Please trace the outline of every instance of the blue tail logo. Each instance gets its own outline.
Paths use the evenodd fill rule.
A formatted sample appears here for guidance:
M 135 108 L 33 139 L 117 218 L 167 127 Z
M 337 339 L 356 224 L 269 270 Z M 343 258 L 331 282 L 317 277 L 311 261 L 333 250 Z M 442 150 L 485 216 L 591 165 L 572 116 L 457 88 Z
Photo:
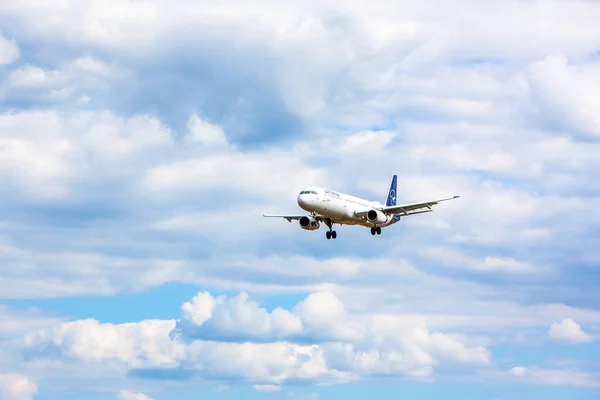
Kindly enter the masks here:
M 386 202 L 386 206 L 392 206 L 396 205 L 396 200 L 397 180 L 397 175 L 394 175 L 392 179 L 391 185 L 389 191 Z

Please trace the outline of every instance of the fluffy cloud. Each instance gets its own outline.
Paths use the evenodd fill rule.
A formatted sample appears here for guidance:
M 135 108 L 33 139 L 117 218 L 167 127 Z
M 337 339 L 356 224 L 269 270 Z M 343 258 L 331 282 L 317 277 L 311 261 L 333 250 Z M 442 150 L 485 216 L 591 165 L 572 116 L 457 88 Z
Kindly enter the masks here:
M 96 109 L 105 106 L 113 94 L 112 90 L 116 86 L 120 86 L 133 78 L 131 71 L 114 63 L 107 63 L 98 58 L 86 54 L 69 61 L 57 60 L 55 64 L 45 62 L 40 65 L 33 62 L 21 64 L 10 71 L 0 85 L 0 97 L 9 109 L 36 108 L 56 107 L 62 109 L 68 108 L 77 109 Z
M 302 333 L 302 321 L 295 315 L 278 307 L 270 313 L 256 303 L 248 300 L 248 295 L 243 292 L 229 300 L 222 296 L 214 299 L 209 293 L 201 292 L 189 302 L 182 304 L 182 319 L 184 323 L 182 329 L 186 331 L 186 335 L 199 338 L 224 340 L 228 338 L 239 339 L 250 337 L 254 340 L 276 340 Z
M 566 318 L 561 321 L 553 324 L 548 331 L 548 335 L 553 339 L 559 341 L 564 341 L 582 343 L 593 341 L 593 337 L 582 330 L 579 324 L 578 324 L 570 318 Z
M 227 139 L 222 127 L 210 123 L 202 120 L 196 115 L 192 115 L 188 122 L 188 130 L 190 133 L 186 138 L 189 143 L 200 144 L 203 146 L 209 146 L 211 147 L 227 145 Z
M 215 143 L 223 144 L 224 136 L 222 129 L 192 116 L 189 133 L 180 144 L 158 119 L 147 116 L 120 118 L 109 112 L 60 113 L 55 111 L 26 111 L 0 115 L 0 149 L 7 157 L 0 157 L 0 175 L 4 177 L 2 186 L 13 194 L 6 202 L 12 202 L 15 211 L 12 220 L 1 226 L 3 234 L 0 256 L 12 265 L 29 266 L 16 275 L 10 269 L 2 271 L 3 293 L 8 297 L 40 297 L 89 293 L 112 293 L 129 289 L 132 283 L 139 288 L 162 283 L 175 278 L 182 264 L 164 252 L 159 259 L 111 258 L 105 254 L 74 252 L 48 254 L 21 248 L 5 238 L 18 238 L 19 212 L 27 213 L 37 209 L 50 228 L 61 232 L 60 226 L 82 223 L 89 216 L 92 220 L 117 219 L 124 211 L 132 218 L 141 217 L 145 226 L 154 218 L 165 222 L 156 223 L 154 229 L 178 228 L 170 214 L 163 215 L 165 204 L 178 205 L 200 204 L 201 189 L 224 189 L 230 196 L 221 206 L 234 205 L 240 212 L 238 199 L 245 196 L 265 200 L 265 187 L 270 188 L 269 196 L 279 198 L 297 190 L 308 181 L 324 181 L 320 169 L 308 167 L 288 151 L 275 151 L 271 158 L 259 153 L 245 154 L 229 146 L 214 148 Z M 121 279 L 139 263 L 157 267 L 144 269 L 146 278 L 141 280 Z M 242 214 L 245 220 L 251 220 L 265 209 L 250 205 L 251 209 Z M 216 225 L 230 225 L 228 212 L 211 213 L 217 218 Z M 53 241 L 66 237 L 58 234 L 40 240 Z M 220 171 L 219 179 L 202 179 L 216 176 L 213 171 Z M 250 225 L 238 234 L 249 233 Z M 225 171 L 229 171 L 229 180 L 225 183 Z M 185 156 L 189 161 L 176 161 Z M 142 242 L 134 246 L 147 247 Z M 128 229 L 122 219 L 123 229 Z M 193 196 L 177 196 L 188 193 Z
M 420 354 L 413 361 L 417 363 L 424 361 L 431 371 L 433 363 L 433 355 L 447 361 L 486 364 L 490 362 L 489 352 L 483 347 L 469 347 L 459 340 L 440 332 L 429 333 L 423 318 L 388 315 L 370 315 L 350 314 L 338 298 L 330 292 L 319 292 L 311 294 L 293 308 L 293 313 L 277 308 L 271 313 L 259 308 L 255 302 L 247 302 L 247 295 L 243 293 L 229 300 L 222 296 L 215 299 L 207 293 L 201 293 L 190 302 L 185 303 L 182 307 L 182 324 L 176 329 L 177 337 L 207 340 L 225 340 L 229 338 L 240 341 L 250 340 L 280 339 L 297 340 L 320 343 L 325 342 L 340 343 L 329 348 L 335 353 L 342 350 L 351 352 L 347 356 L 361 359 L 363 353 L 362 349 L 369 349 L 371 356 L 376 355 L 375 364 L 379 363 L 379 351 L 382 357 L 392 357 L 386 349 L 392 349 L 393 354 Z M 412 368 L 411 359 L 408 355 L 403 362 L 407 369 Z M 356 355 L 353 347 L 341 343 L 352 344 L 358 349 Z M 352 364 L 348 364 L 343 367 L 353 370 Z
M 417 118 L 436 110 L 455 119 L 454 112 L 477 118 L 502 115 L 507 102 L 498 107 L 492 100 L 506 91 L 506 70 L 512 72 L 525 62 L 545 58 L 549 53 L 576 56 L 594 53 L 598 46 L 598 28 L 590 8 L 598 7 L 588 2 L 565 3 L 550 2 L 551 6 L 536 6 L 513 0 L 514 7 L 498 8 L 488 2 L 473 7 L 469 2 L 459 2 L 450 9 L 430 0 L 418 8 L 409 2 L 377 1 L 378 7 L 367 10 L 358 2 L 325 6 L 313 2 L 290 4 L 284 8 L 272 1 L 265 1 L 251 8 L 232 3 L 194 5 L 187 1 L 179 1 L 176 8 L 161 0 L 134 3 L 127 0 L 113 1 L 110 6 L 121 11 L 110 13 L 98 2 L 90 0 L 64 10 L 59 3 L 53 8 L 35 1 L 7 8 L 3 12 L 23 31 L 34 37 L 54 37 L 74 47 L 100 53 L 112 53 L 139 75 L 129 81 L 135 88 L 119 85 L 119 90 L 127 92 L 128 107 L 118 97 L 112 102 L 126 110 L 139 106 L 146 111 L 158 109 L 172 120 L 181 119 L 184 110 L 200 107 L 215 121 L 226 126 L 235 138 L 276 138 L 266 131 L 276 129 L 280 137 L 294 136 L 307 126 L 346 125 L 363 129 L 397 120 L 399 116 Z M 426 75 L 439 67 L 454 66 L 441 79 L 443 86 L 428 80 Z M 454 79 L 465 63 L 486 61 L 484 69 L 471 65 L 472 75 Z M 447 17 L 448 11 L 462 10 L 462 21 Z M 500 34 L 515 21 L 522 21 L 510 35 Z M 514 62 L 500 69 L 495 65 L 503 59 Z M 467 87 L 470 93 L 457 93 L 456 87 Z M 530 23 L 539 19 L 548 21 L 547 25 Z M 32 22 L 41 20 L 40 14 L 49 16 L 44 23 Z M 210 42 L 199 41 L 197 37 L 212 37 Z M 221 55 L 224 48 L 228 49 L 226 59 Z
M 360 341 L 363 337 L 364 333 L 363 329 L 357 321 L 347 318 L 347 313 L 344 306 L 334 294 L 327 292 L 311 293 L 309 296 L 294 307 L 294 313 L 300 316 L 306 327 L 308 335 L 327 340 L 341 340 Z
M 137 393 L 126 391 L 122 391 L 118 394 L 117 399 L 120 400 L 153 400 L 152 398 L 147 396 L 147 395 L 141 393 Z
M 268 383 L 277 384 L 287 380 L 298 380 L 312 382 L 344 382 L 355 378 L 351 373 L 329 369 L 326 364 L 323 352 L 317 345 L 298 345 L 284 342 L 260 343 L 236 343 L 196 340 L 187 345 L 171 339 L 169 334 L 174 326 L 172 321 L 143 321 L 138 323 L 116 325 L 110 324 L 101 324 L 93 320 L 84 320 L 62 325 L 52 330 L 44 331 L 28 336 L 25 341 L 26 354 L 31 359 L 54 357 L 66 357 L 72 360 L 87 363 L 116 363 L 126 365 L 132 374 L 149 378 L 162 371 L 169 372 L 174 380 L 189 373 L 199 375 L 207 379 L 240 379 L 261 384 Z
M 595 111 L 600 107 L 600 95 L 592 88 L 600 86 L 600 62 L 596 61 L 584 64 L 570 64 L 567 57 L 560 55 L 548 57 L 531 65 L 528 79 L 531 96 L 538 100 L 537 105 L 542 113 L 549 116 L 567 128 L 571 128 L 575 132 L 594 137 L 600 137 L 600 118 Z
M 156 118 L 141 116 L 129 118 L 120 118 L 109 112 L 86 112 L 62 114 L 55 111 L 25 111 L 0 115 L 0 150 L 4 155 L 0 164 L 0 173 L 10 185 L 34 198 L 63 198 L 69 197 L 72 202 L 78 197 L 70 190 L 78 183 L 83 182 L 90 184 L 98 178 L 98 169 L 102 170 L 106 177 L 115 176 L 124 163 L 129 163 L 136 154 L 161 148 L 165 149 L 171 143 L 170 132 Z M 126 176 L 121 169 L 120 177 Z
M 222 297 L 215 298 L 207 293 L 200 293 L 193 300 L 182 305 L 183 328 L 174 321 L 151 320 L 124 324 L 101 324 L 94 320 L 83 320 L 65 323 L 27 335 L 23 343 L 25 354 L 31 360 L 58 357 L 86 363 L 117 363 L 126 366 L 132 373 L 151 378 L 155 371 L 169 371 L 175 376 L 186 373 L 199 375 L 207 379 L 242 379 L 258 385 L 272 385 L 290 381 L 330 383 L 348 382 L 361 376 L 376 375 L 406 375 L 419 376 L 430 375 L 436 363 L 486 365 L 490 363 L 490 353 L 482 346 L 470 347 L 461 339 L 439 332 L 429 332 L 423 319 L 396 315 L 353 315 L 344 310 L 343 304 L 331 293 L 314 293 L 298 304 L 293 313 L 279 308 L 270 313 L 258 307 L 257 303 L 247 301 L 247 295 L 243 293 L 230 299 Z
M 201 191 L 223 188 L 234 191 L 238 197 L 243 193 L 253 195 L 264 194 L 284 198 L 283 194 L 288 194 L 291 187 L 300 188 L 308 182 L 325 182 L 324 176 L 315 168 L 302 169 L 301 163 L 285 154 L 274 154 L 270 157 L 264 155 L 260 156 L 246 155 L 238 153 L 211 156 L 166 164 L 152 168 L 148 173 L 144 183 L 146 187 L 151 194 L 170 196 L 177 195 L 187 195 L 197 193 Z
M 24 340 L 25 347 L 32 350 L 31 357 L 61 354 L 64 358 L 92 362 L 115 361 L 125 364 L 131 368 L 151 367 L 156 368 L 177 366 L 184 355 L 182 347 L 177 343 L 169 340 L 169 333 L 175 326 L 175 321 L 150 320 L 134 323 L 116 325 L 108 323 L 102 324 L 95 320 L 89 319 L 65 323 L 51 329 L 42 330 L 26 336 Z
M 219 33 L 221 37 L 231 38 L 239 30 L 250 28 L 247 40 L 268 40 L 281 47 L 295 45 L 303 49 L 308 40 L 337 38 L 335 27 L 357 34 L 356 46 L 366 52 L 368 44 L 374 45 L 378 53 L 403 48 L 410 56 L 406 62 L 448 56 L 473 57 L 496 53 L 498 57 L 519 57 L 543 54 L 558 49 L 564 49 L 571 53 L 596 50 L 598 28 L 591 14 L 596 5 L 584 1 L 570 4 L 551 1 L 542 6 L 514 1 L 509 2 L 521 7 L 499 7 L 487 2 L 474 6 L 466 1 L 461 1 L 452 8 L 429 1 L 419 8 L 408 2 L 377 1 L 378 7 L 366 9 L 358 2 L 336 2 L 330 8 L 314 2 L 294 3 L 285 8 L 272 1 L 265 1 L 251 8 L 234 3 L 215 4 L 207 2 L 197 9 L 188 1 L 178 1 L 175 9 L 169 7 L 167 2 L 158 0 L 138 3 L 127 0 L 112 1 L 109 6 L 93 0 L 89 0 L 76 7 L 66 9 L 58 2 L 28 1 L 4 8 L 4 14 L 12 17 L 35 35 L 61 36 L 72 42 L 124 50 L 130 49 L 133 38 L 138 40 L 138 53 L 148 52 L 147 43 L 159 33 L 182 34 L 177 24 L 192 21 L 212 21 L 211 29 Z M 548 24 L 517 24 L 515 32 L 502 36 L 497 34 L 505 31 L 508 22 L 515 19 L 520 22 L 536 20 L 542 17 Z M 464 12 L 464 21 L 453 18 L 439 18 L 448 15 L 448 10 L 456 8 Z M 39 24 L 32 24 L 41 14 L 50 16 Z M 235 21 L 227 30 L 217 30 L 228 21 Z M 111 30 L 103 29 L 102 20 L 118 29 Z M 531 44 L 518 40 L 522 36 L 533 37 Z M 342 21 L 328 20 L 335 15 L 346 16 Z M 69 19 L 74 23 L 68 30 L 63 23 Z M 573 20 L 579 21 L 579 30 L 570 24 Z M 558 35 L 555 24 L 565 31 Z M 512 48 L 502 48 L 508 42 L 513 44 Z M 417 40 L 421 47 L 409 46 Z M 344 14 L 333 12 L 342 7 Z M 434 26 L 428 25 L 432 21 L 441 21 Z M 346 46 L 353 41 L 347 40 L 341 43 Z M 347 49 L 342 45 L 339 53 Z M 331 46 L 327 40 L 324 45 Z
M 491 272 L 517 274 L 552 271 L 552 263 L 515 245 L 525 242 L 540 245 L 558 238 L 574 238 L 568 245 L 562 239 L 560 246 L 576 254 L 592 253 L 588 234 L 596 221 L 586 213 L 595 200 L 572 193 L 582 188 L 598 166 L 595 147 L 566 136 L 548 138 L 548 132 L 526 129 L 520 123 L 520 105 L 530 103 L 529 80 L 538 75 L 534 67 L 530 75 L 496 65 L 481 67 L 476 64 L 446 65 L 421 71 L 405 67 L 426 55 L 419 46 L 400 69 L 377 74 L 377 80 L 352 76 L 350 88 L 368 86 L 367 97 L 376 96 L 365 109 L 374 110 L 396 128 L 372 131 L 371 120 L 349 130 L 326 129 L 316 110 L 304 112 L 319 128 L 294 145 L 295 152 L 271 148 L 265 153 L 238 146 L 236 135 L 223 117 L 204 118 L 208 107 L 185 107 L 183 140 L 170 127 L 172 120 L 143 114 L 122 118 L 117 112 L 55 113 L 25 112 L 7 115 L 3 138 L 7 156 L 0 171 L 12 187 L 29 199 L 75 200 L 84 215 L 87 205 L 102 204 L 103 219 L 125 214 L 139 217 L 165 237 L 175 237 L 174 246 L 184 246 L 181 233 L 192 231 L 216 249 L 225 249 L 242 238 L 255 248 L 265 248 L 271 240 L 289 245 L 279 247 L 281 252 L 298 253 L 315 237 L 276 222 L 258 222 L 254 216 L 264 211 L 297 209 L 293 200 L 298 189 L 312 182 L 382 198 L 390 172 L 402 171 L 400 194 L 407 201 L 459 192 L 465 196 L 458 203 L 439 207 L 439 213 L 404 220 L 401 224 L 416 230 L 413 236 L 434 244 L 453 234 L 452 252 L 442 262 L 485 273 Z M 16 89 L 30 82 L 43 82 L 55 88 L 70 86 L 66 83 L 78 71 L 94 82 L 105 81 L 120 71 L 116 64 L 81 55 L 55 69 L 21 65 L 9 74 Z M 350 4 L 350 22 L 336 27 L 369 34 L 358 45 L 362 51 L 373 48 L 367 44 L 374 41 L 385 49 L 436 36 L 425 22 L 406 21 L 399 25 L 370 23 Z M 266 28 L 278 31 L 280 51 L 291 42 L 303 43 L 309 33 L 336 36 L 335 29 L 320 19 L 322 9 L 307 9 L 317 15 L 303 30 L 286 11 L 273 7 L 272 14 L 283 13 L 287 19 L 266 21 Z M 334 85 L 322 93 L 321 102 L 332 105 L 327 114 L 346 116 L 349 102 L 330 99 L 340 89 Z M 105 276 L 101 284 L 79 284 L 80 292 L 90 285 L 108 293 L 124 290 Z M 287 65 L 276 65 L 278 76 L 273 85 L 288 85 Z M 6 12 L 19 18 L 36 11 L 27 6 L 15 7 Z M 118 60 L 128 72 L 143 73 L 130 57 Z M 556 10 L 524 8 L 523 14 L 555 16 Z M 45 127 L 24 139 L 10 134 L 30 130 L 32 125 Z M 377 164 L 367 172 L 363 163 L 377 158 L 397 161 Z M 146 9 L 148 19 L 165 4 L 149 2 Z M 91 2 L 68 12 L 102 11 Z M 361 277 L 354 263 L 340 263 L 348 267 L 345 276 Z M 436 115 L 435 122 L 410 116 L 415 111 Z M 181 275 L 168 272 L 149 284 L 158 284 Z M 106 16 L 120 26 L 128 12 Z M 341 66 L 335 63 L 326 67 L 325 82 Z M 555 216 L 568 212 L 571 217 L 561 225 L 555 224 Z M 380 95 L 388 84 L 403 96 Z M 137 249 L 143 247 L 147 237 L 131 236 Z M 367 64 L 357 71 L 371 74 L 380 66 Z M 406 238 L 395 246 L 420 249 Z M 466 85 L 444 85 L 458 75 Z M 303 103 L 301 92 L 283 102 Z M 227 5 L 211 8 L 220 19 Z M 425 21 L 429 18 L 413 9 L 414 19 Z M 95 42 L 95 33 L 76 39 Z M 63 27 L 50 25 L 46 33 L 60 31 Z M 115 42 L 106 38 L 98 43 L 111 47 Z M 474 178 L 479 174 L 492 174 L 491 180 Z M 394 4 L 386 4 L 392 14 L 399 11 Z M 386 15 L 376 15 L 374 21 L 386 22 Z M 369 255 L 353 245 L 353 254 Z M 394 228 L 385 234 L 395 238 L 399 231 Z M 392 247 L 379 248 L 385 258 Z M 270 35 L 257 35 L 253 40 L 267 40 Z M 310 271 L 314 283 L 321 271 Z M 439 258 L 429 257 L 428 264 L 438 264 Z M 565 44 L 576 45 L 576 40 L 563 38 Z M 565 14 L 572 18 L 579 4 Z M 256 234 L 258 224 L 270 227 Z M 527 59 L 518 68 L 533 66 Z M 390 111 L 402 105 L 401 115 Z M 214 191 L 222 200 L 215 206 Z M 246 9 L 235 14 L 243 20 Z M 264 274 L 251 279 L 265 281 Z M 478 46 L 469 51 L 488 51 Z M 87 31 L 88 25 L 72 28 Z M 72 80 L 83 83 L 83 75 Z M 555 46 L 545 40 L 541 46 Z M 161 246 L 167 254 L 167 240 Z M 280 90 L 283 96 L 294 91 Z M 359 236 L 348 231 L 348 238 Z M 205 277 L 193 276 L 194 282 Z M 50 292 L 68 293 L 67 289 Z M 203 18 L 196 13 L 189 18 Z
M 30 377 L 19 374 L 0 374 L 0 399 L 5 400 L 32 400 L 38 389 L 37 385 Z
M 0 172 L 9 183 L 35 197 L 77 198 L 72 189 L 78 185 L 115 185 L 120 182 L 135 186 L 137 195 L 167 196 L 171 194 L 196 193 L 201 190 L 227 188 L 238 195 L 264 195 L 267 189 L 269 195 L 289 193 L 289 184 L 294 193 L 307 182 L 326 182 L 324 175 L 319 169 L 305 165 L 300 157 L 292 156 L 289 151 L 275 151 L 270 154 L 241 152 L 230 146 L 221 127 L 213 125 L 193 115 L 189 118 L 189 130 L 184 137 L 184 143 L 177 143 L 171 131 L 157 118 L 145 114 L 122 119 L 110 111 L 62 113 L 54 111 L 24 111 L 0 115 L 0 151 L 5 154 L 0 163 Z M 147 189 L 146 194 L 139 191 L 141 185 Z M 224 146 L 213 147 L 219 143 Z
M 537 334 L 558 319 L 571 317 L 595 331 L 600 319 L 593 297 L 599 282 L 592 270 L 600 259 L 597 230 L 600 186 L 596 177 L 600 169 L 597 108 L 598 65 L 593 56 L 599 47 L 598 3 L 584 1 L 506 2 L 419 2 L 377 0 L 371 8 L 357 1 L 279 3 L 267 0 L 248 6 L 230 2 L 87 0 L 68 5 L 63 1 L 22 0 L 2 7 L 0 20 L 11 22 L 0 38 L 0 99 L 8 111 L 0 116 L 0 186 L 4 213 L 0 226 L 0 293 L 15 298 L 100 294 L 109 295 L 140 290 L 171 281 L 198 283 L 204 288 L 244 291 L 230 298 L 201 293 L 183 306 L 181 321 L 145 321 L 133 324 L 102 324 L 94 320 L 71 322 L 29 337 L 28 356 L 58 354 L 75 361 L 123 366 L 136 376 L 162 376 L 163 370 L 248 380 L 265 389 L 289 380 L 338 381 L 379 374 L 424 377 L 446 361 L 489 365 L 488 345 L 518 334 Z M 334 244 L 284 221 L 264 221 L 261 212 L 296 212 L 296 191 L 313 183 L 383 201 L 391 173 L 400 173 L 399 200 L 410 201 L 462 193 L 462 200 L 438 206 L 435 213 L 407 218 L 375 239 L 359 228 L 341 228 Z M 61 321 L 18 317 L 12 309 L 0 311 L 1 335 L 12 336 Z M 292 309 L 267 311 L 247 296 L 256 293 L 312 293 Z M 590 336 L 566 320 L 551 327 L 550 335 L 581 340 Z M 512 371 L 525 377 L 537 373 L 534 367 Z M 175 324 L 186 341 L 169 338 Z M 255 362 L 263 354 L 273 354 L 269 361 Z M 248 358 L 229 365 L 238 353 Z

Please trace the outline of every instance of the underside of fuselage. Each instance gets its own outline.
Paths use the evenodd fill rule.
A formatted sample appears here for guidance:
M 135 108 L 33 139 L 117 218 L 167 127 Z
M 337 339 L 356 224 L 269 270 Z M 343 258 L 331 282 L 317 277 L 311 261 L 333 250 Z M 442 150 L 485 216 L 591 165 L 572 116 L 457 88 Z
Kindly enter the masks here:
M 354 214 L 354 209 L 349 208 L 345 205 L 315 198 L 298 202 L 299 206 L 304 210 L 321 219 L 328 223 L 342 225 L 356 225 L 370 228 L 385 227 L 394 224 L 401 219 L 397 216 L 390 216 L 387 221 L 378 223 L 369 221 L 366 217 L 359 217 Z

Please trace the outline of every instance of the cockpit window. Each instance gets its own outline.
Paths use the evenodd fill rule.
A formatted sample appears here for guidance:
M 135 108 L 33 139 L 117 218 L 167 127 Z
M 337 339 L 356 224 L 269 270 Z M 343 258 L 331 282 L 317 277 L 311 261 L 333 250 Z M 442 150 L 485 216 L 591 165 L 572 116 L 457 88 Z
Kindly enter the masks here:
M 300 192 L 300 195 L 307 194 L 312 194 L 316 195 L 317 194 L 316 191 L 308 190 L 304 190 Z

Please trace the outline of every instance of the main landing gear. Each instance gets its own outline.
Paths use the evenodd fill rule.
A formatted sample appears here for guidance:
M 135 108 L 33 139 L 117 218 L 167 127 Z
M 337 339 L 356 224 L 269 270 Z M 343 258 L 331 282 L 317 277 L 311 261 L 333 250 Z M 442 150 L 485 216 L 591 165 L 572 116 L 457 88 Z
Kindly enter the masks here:
M 371 230 L 371 234 L 374 235 L 376 234 L 379 235 L 381 234 L 381 228 L 379 227 L 372 227 Z
M 328 240 L 331 239 L 336 239 L 337 235 L 336 231 L 333 230 L 333 223 L 331 219 L 327 219 L 323 222 L 329 227 L 329 231 L 326 232 L 326 237 Z

